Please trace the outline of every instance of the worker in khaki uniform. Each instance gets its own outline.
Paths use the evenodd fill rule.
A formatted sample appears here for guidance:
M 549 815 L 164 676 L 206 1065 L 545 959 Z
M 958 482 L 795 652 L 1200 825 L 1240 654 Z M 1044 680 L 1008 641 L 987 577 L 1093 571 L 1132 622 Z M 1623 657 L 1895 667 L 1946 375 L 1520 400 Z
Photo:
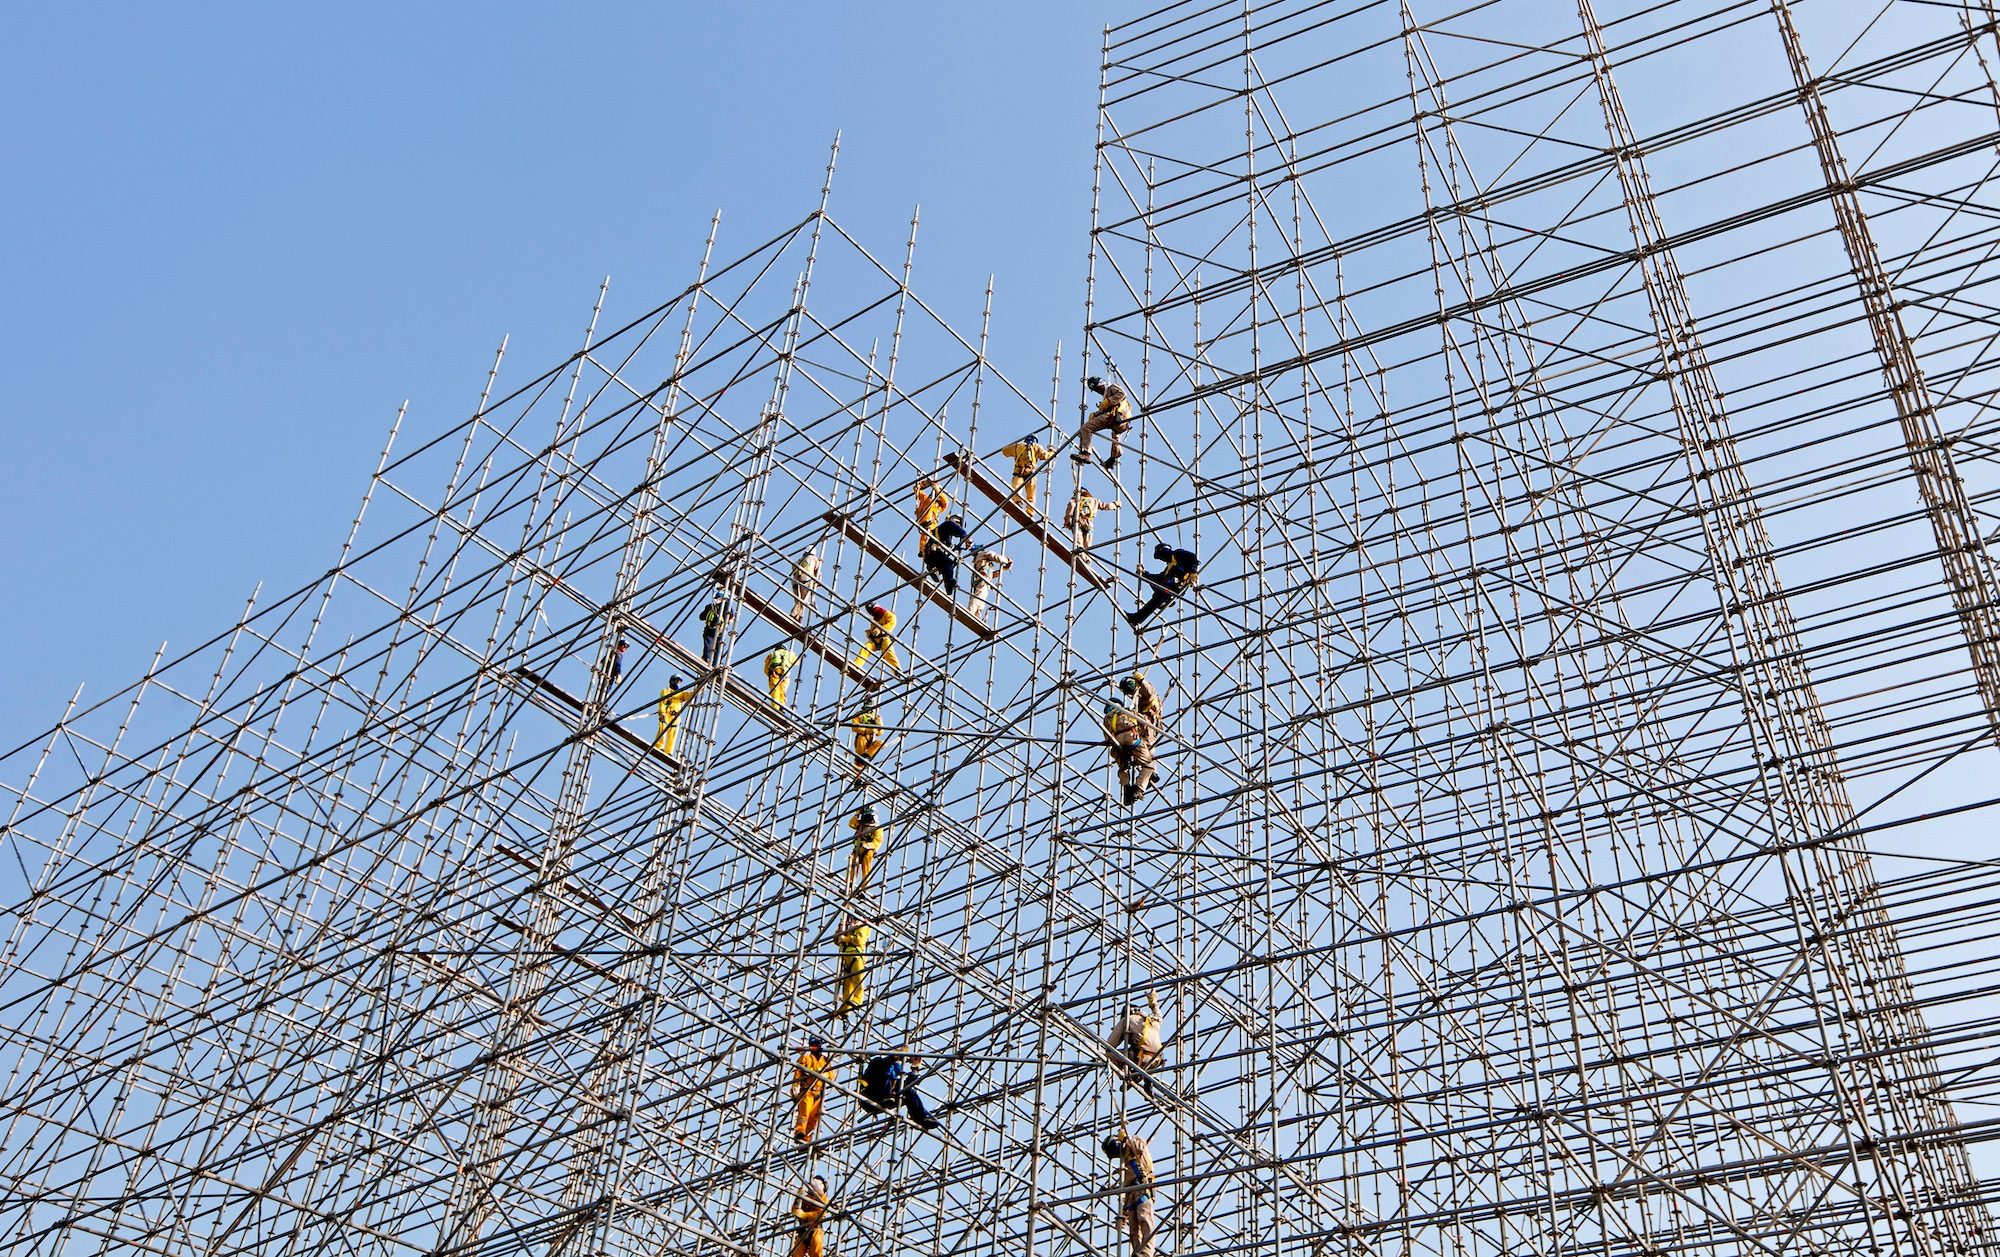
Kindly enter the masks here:
M 790 1214 L 798 1223 L 789 1257 L 824 1257 L 823 1221 L 830 1205 L 830 1193 L 824 1177 L 815 1175 L 807 1186 L 797 1193 Z
M 873 805 L 865 805 L 858 809 L 849 822 L 854 834 L 846 873 L 846 880 L 849 891 L 858 891 L 867 883 L 876 856 L 885 849 L 888 832 L 887 827 L 879 823 Z
M 1031 434 L 1000 448 L 999 453 L 1013 460 L 1010 484 L 1012 498 L 1031 511 L 1035 510 L 1036 487 L 1035 480 L 1042 465 L 1057 454 L 1054 448 L 1039 444 Z
M 800 1143 L 811 1142 L 822 1114 L 825 1086 L 836 1075 L 821 1039 L 815 1036 L 809 1038 L 797 1057 L 792 1084 L 792 1096 L 796 1104 L 794 1128 L 794 1139 Z
M 1077 449 L 1072 457 L 1075 462 L 1088 464 L 1092 459 L 1092 440 L 1095 433 L 1106 430 L 1110 436 L 1110 453 L 1103 463 L 1107 469 L 1114 468 L 1120 459 L 1122 438 L 1134 421 L 1131 404 L 1124 390 L 1117 383 L 1108 383 L 1093 375 L 1086 380 L 1086 387 L 1100 396 L 1098 404 L 1083 421 L 1077 434 Z
M 1104 704 L 1102 723 L 1122 791 L 1123 802 L 1129 806 L 1151 785 L 1156 775 L 1151 747 L 1153 735 L 1147 732 L 1147 722 L 1118 699 L 1111 699 Z
M 1119 502 L 1097 499 L 1088 489 L 1079 486 L 1064 510 L 1063 522 L 1070 532 L 1071 541 L 1078 551 L 1087 550 L 1091 544 L 1095 515 L 1101 511 L 1113 511 L 1119 509 Z
M 1114 1060 L 1128 1060 L 1144 1069 L 1152 1069 L 1161 1059 L 1163 1046 L 1160 1032 L 1162 1021 L 1154 994 L 1149 990 L 1147 996 L 1147 1010 L 1142 1012 L 1135 1006 L 1127 1006 L 1106 1041 L 1106 1046 L 1114 1054 Z
M 809 550 L 796 561 L 791 570 L 791 587 L 793 598 L 792 617 L 803 624 L 811 617 L 822 562 L 816 551 Z
M 1012 567 L 1012 560 L 989 546 L 980 545 L 974 547 L 969 563 L 972 571 L 971 589 L 967 611 L 977 622 L 985 623 L 988 609 L 996 602 L 1001 575 Z
M 843 1017 L 862 1008 L 865 1002 L 865 974 L 867 966 L 867 945 L 872 931 L 871 927 L 858 918 L 850 918 L 845 927 L 834 939 L 839 952 L 840 980 L 840 999 L 835 1015 Z
M 770 699 L 775 706 L 785 706 L 789 676 L 798 659 L 797 654 L 785 646 L 779 645 L 766 656 L 763 667 Z
M 654 744 L 656 750 L 670 756 L 674 754 L 681 711 L 694 696 L 693 689 L 683 689 L 683 680 L 677 676 L 670 676 L 668 687 L 662 690 L 658 705 L 658 730 Z
M 847 722 L 853 734 L 853 764 L 854 782 L 859 783 L 862 779 L 868 762 L 885 747 L 887 740 L 878 710 L 872 704 L 860 711 Z
M 897 672 L 902 672 L 902 665 L 893 640 L 893 631 L 897 622 L 895 614 L 883 604 L 872 604 L 868 609 L 870 624 L 864 634 L 864 646 L 854 659 L 854 666 L 858 669 L 864 668 L 871 657 L 878 654 Z
M 1159 733 L 1163 714 L 1163 703 L 1160 693 L 1143 672 L 1136 672 L 1120 682 L 1119 689 L 1128 701 L 1132 703 L 1141 721 L 1141 734 L 1148 746 L 1153 745 Z
M 945 515 L 951 504 L 951 496 L 931 479 L 927 477 L 919 481 L 915 489 L 914 519 L 921 533 L 927 538 L 932 536 L 938 523 Z
M 1131 1257 L 1155 1257 L 1154 1239 L 1157 1225 L 1152 1199 L 1154 1171 L 1146 1140 L 1126 1132 L 1104 1138 L 1102 1147 L 1105 1154 L 1119 1161 L 1125 1190 L 1122 1195 L 1122 1218 L 1129 1237 Z

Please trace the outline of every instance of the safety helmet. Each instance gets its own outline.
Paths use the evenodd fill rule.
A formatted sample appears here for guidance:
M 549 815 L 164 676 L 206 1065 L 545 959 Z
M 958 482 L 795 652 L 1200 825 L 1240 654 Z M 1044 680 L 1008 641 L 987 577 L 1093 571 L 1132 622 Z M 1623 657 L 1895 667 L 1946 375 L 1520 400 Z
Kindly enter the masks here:
M 946 523 L 957 523 L 962 524 L 963 520 L 962 514 L 954 512 L 946 517 Z
M 870 615 L 878 619 L 888 614 L 888 609 L 883 604 L 871 604 L 868 608 Z
M 1138 682 L 1136 677 L 1127 677 L 1120 682 L 1118 687 L 1120 691 L 1129 695 L 1137 692 L 1138 687 Z
M 1114 698 L 1106 701 L 1103 708 L 1103 713 L 1107 715 L 1122 713 L 1127 710 L 1121 700 Z
M 1116 1135 L 1108 1135 L 1102 1142 L 1102 1148 L 1107 1156 L 1119 1156 L 1124 1150 L 1124 1142 L 1122 1136 Z
M 975 543 L 970 547 L 969 554 L 973 556 L 977 556 L 984 553 L 988 547 L 986 543 Z
M 823 1041 L 819 1035 L 808 1036 L 806 1042 L 807 1046 L 814 1049 L 823 1049 L 824 1045 Z
M 876 815 L 872 805 L 864 805 L 858 809 L 856 818 L 865 824 L 872 824 L 876 819 Z
M 668 683 L 670 689 L 678 690 L 683 683 L 682 678 L 677 675 L 670 675 Z
M 1031 433 L 1023 436 L 1020 441 L 1020 444 L 1033 444 L 1036 440 L 1036 434 Z
M 1171 559 L 1174 549 L 1165 543 L 1156 543 L 1153 549 L 1153 556 L 1157 559 L 1164 560 Z
M 1101 390 L 1103 387 L 1103 380 L 1099 377 L 1094 375 L 1086 378 L 1086 386 L 1094 390 Z

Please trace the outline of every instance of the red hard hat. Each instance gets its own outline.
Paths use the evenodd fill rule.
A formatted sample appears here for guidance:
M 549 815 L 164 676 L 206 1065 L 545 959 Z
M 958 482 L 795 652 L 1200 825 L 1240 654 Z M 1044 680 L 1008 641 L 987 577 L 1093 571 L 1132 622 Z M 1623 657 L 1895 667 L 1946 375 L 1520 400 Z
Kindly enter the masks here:
M 884 606 L 880 604 L 871 604 L 869 608 L 870 615 L 878 617 L 888 614 L 888 609 Z

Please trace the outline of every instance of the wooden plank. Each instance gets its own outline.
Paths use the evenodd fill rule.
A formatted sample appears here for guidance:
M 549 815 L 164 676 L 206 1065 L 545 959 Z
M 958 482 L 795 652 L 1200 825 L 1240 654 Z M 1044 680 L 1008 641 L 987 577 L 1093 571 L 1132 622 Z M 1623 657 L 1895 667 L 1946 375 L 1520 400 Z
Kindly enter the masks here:
M 976 460 L 952 452 L 944 456 L 946 463 L 966 476 L 968 481 L 996 503 L 1013 521 L 1032 534 L 1055 556 L 1074 570 L 1086 582 L 1101 592 L 1110 593 L 1111 587 L 1086 558 L 1076 552 L 1068 538 L 1061 535 L 1039 514 L 1028 510 L 1015 500 L 1009 490 L 990 477 Z
M 838 651 L 808 633 L 802 624 L 756 592 L 746 588 L 742 592 L 742 602 L 753 611 L 801 642 L 823 659 L 839 668 L 850 680 L 868 689 L 875 689 L 881 682 L 855 667 L 844 651 Z M 768 703 L 768 696 L 760 695 L 764 699 Z
M 997 635 L 997 631 L 981 622 L 921 571 L 875 539 L 855 521 L 840 512 L 826 513 L 825 519 L 869 554 L 885 565 L 902 580 L 952 615 L 960 624 L 983 639 L 990 640 Z

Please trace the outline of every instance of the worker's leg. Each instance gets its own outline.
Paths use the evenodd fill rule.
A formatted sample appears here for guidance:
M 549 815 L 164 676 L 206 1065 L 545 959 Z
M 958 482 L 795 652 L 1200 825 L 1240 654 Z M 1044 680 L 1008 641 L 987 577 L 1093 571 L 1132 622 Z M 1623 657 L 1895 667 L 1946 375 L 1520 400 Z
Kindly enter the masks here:
M 1033 505 L 1033 477 L 1021 475 L 1017 473 L 1010 476 L 1010 491 L 1012 496 L 1025 505 Z
M 799 1099 L 795 1125 L 795 1138 L 801 1142 L 808 1142 L 814 1137 L 824 1101 L 818 1087 L 808 1087 Z
M 904 1104 L 909 1117 L 920 1127 L 927 1130 L 932 1129 L 939 1125 L 938 1120 L 930 1114 L 921 1096 L 913 1089 L 906 1089 L 904 1095 Z
M 872 865 L 875 853 L 872 849 L 864 848 L 858 852 L 859 858 L 859 875 L 855 883 L 857 889 L 866 884 L 872 870 Z
M 897 672 L 903 671 L 903 667 L 893 641 L 887 641 L 881 645 L 880 652 L 885 661 Z
M 656 749 L 671 757 L 674 753 L 677 737 L 678 728 L 677 721 L 668 724 L 662 728 L 656 741 Z
M 1128 620 L 1136 629 L 1171 601 L 1174 595 L 1171 589 L 1161 584 L 1153 583 L 1153 593 L 1146 603 L 1135 612 L 1128 615 Z
M 1154 1237 L 1156 1229 L 1156 1218 L 1149 1199 L 1142 1199 L 1136 1206 L 1127 1211 L 1127 1223 L 1131 1249 L 1131 1257 L 1155 1257 Z
M 970 595 L 967 606 L 967 612 L 973 619 L 983 621 L 986 609 L 989 587 L 985 581 L 975 577 L 972 583 Z
M 780 675 L 772 682 L 771 693 L 774 704 L 782 706 L 786 703 L 786 699 L 789 675 Z

